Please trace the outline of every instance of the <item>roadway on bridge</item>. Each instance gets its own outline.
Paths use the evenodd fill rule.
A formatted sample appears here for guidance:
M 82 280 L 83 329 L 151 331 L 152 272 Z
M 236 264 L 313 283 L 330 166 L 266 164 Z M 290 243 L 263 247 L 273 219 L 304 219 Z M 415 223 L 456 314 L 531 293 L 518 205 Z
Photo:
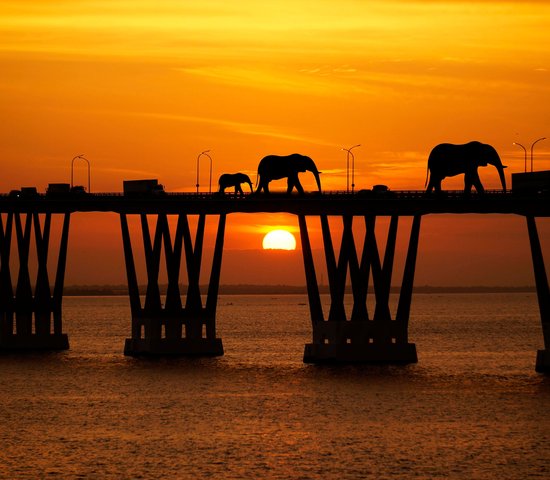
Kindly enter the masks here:
M 100 211 L 133 214 L 144 213 L 151 214 L 160 213 L 175 214 L 179 213 L 196 214 L 248 213 L 285 213 L 309 215 L 393 215 L 404 216 L 449 213 L 484 213 L 513 214 L 541 217 L 550 216 L 550 203 L 548 195 L 520 195 L 509 192 L 489 191 L 482 195 L 474 193 L 467 196 L 460 190 L 427 195 L 424 191 L 391 191 L 378 194 L 370 191 L 361 191 L 354 193 L 331 191 L 322 193 L 311 193 L 303 195 L 289 195 L 281 193 L 235 195 L 227 193 L 169 193 L 145 195 L 125 195 L 121 193 L 87 193 L 58 195 L 39 194 L 27 196 L 0 195 L 0 212 L 23 212 L 56 213 Z

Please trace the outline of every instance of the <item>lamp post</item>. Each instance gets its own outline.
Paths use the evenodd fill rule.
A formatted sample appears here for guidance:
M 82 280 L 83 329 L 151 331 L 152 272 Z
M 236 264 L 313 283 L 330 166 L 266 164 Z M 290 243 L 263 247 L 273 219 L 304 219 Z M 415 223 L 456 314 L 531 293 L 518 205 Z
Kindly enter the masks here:
M 527 170 L 527 151 L 525 147 L 521 144 L 516 142 L 513 142 L 513 146 L 514 145 L 521 147 L 524 151 L 524 171 L 526 174 Z
M 81 155 L 74 156 L 71 162 L 71 190 L 74 185 L 73 186 L 74 172 L 74 164 L 75 160 L 79 159 L 84 161 L 87 163 L 88 183 L 88 193 L 92 192 L 91 191 L 90 180 L 90 164 L 89 160 L 84 157 L 82 153 Z
M 207 154 L 211 150 L 206 150 L 202 152 L 197 156 L 197 161 L 196 182 L 196 193 L 199 193 L 199 173 L 200 159 L 203 155 L 209 158 L 210 162 L 209 179 L 209 193 L 211 193 L 212 171 L 212 159 L 210 155 Z
M 347 153 L 347 165 L 346 176 L 347 180 L 346 187 L 346 193 L 349 193 L 349 177 L 350 161 L 350 157 L 351 155 L 352 163 L 352 194 L 354 191 L 354 185 L 355 187 L 354 178 L 354 156 L 351 150 L 362 145 L 358 144 L 353 146 L 348 149 L 342 147 L 342 151 L 346 151 Z
M 533 172 L 533 151 L 534 145 L 540 141 L 547 139 L 545 138 L 547 137 L 542 137 L 536 140 L 531 144 L 530 151 L 531 168 L 531 172 Z

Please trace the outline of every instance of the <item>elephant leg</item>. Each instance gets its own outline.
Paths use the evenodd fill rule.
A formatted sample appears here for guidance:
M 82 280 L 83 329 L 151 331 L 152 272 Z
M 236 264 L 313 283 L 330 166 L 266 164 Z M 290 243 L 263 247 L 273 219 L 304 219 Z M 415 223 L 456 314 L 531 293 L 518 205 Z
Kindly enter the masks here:
M 464 182 L 464 194 L 467 195 L 471 194 L 471 190 L 473 183 L 471 178 L 467 175 L 465 175 Z
M 244 195 L 244 193 L 240 184 L 237 184 L 235 187 L 235 194 Z
M 431 178 L 430 178 L 426 191 L 426 193 L 431 193 L 434 188 L 434 185 Z
M 263 190 L 267 195 L 269 192 L 269 181 L 263 181 L 261 178 L 260 181 L 258 188 L 256 192 L 257 193 L 261 192 Z
M 287 194 L 290 194 L 294 187 L 294 183 L 291 179 L 290 176 L 287 181 Z
M 483 186 L 481 182 L 478 174 L 476 174 L 474 179 L 473 180 L 473 184 L 479 194 L 483 194 L 485 191 Z
M 299 181 L 298 176 L 297 174 L 293 175 L 289 175 L 287 183 L 288 186 L 287 190 L 287 194 L 290 194 L 293 188 L 297 188 L 296 189 L 300 195 L 304 194 L 304 190 L 302 186 Z
M 477 193 L 484 194 L 484 189 L 481 183 L 478 173 L 476 172 L 465 175 L 465 189 L 464 194 L 470 194 L 472 186 L 475 186 Z
M 441 185 L 442 179 L 431 176 L 429 182 L 427 190 L 428 193 L 431 193 L 432 190 L 435 190 L 435 193 L 441 193 Z

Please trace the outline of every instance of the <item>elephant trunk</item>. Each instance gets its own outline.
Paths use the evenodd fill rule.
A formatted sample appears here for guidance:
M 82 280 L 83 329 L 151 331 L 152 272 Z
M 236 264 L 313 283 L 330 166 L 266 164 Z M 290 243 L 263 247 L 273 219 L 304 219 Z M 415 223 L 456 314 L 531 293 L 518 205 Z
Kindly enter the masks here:
M 497 165 L 496 167 L 499 174 L 500 179 L 504 193 L 506 193 L 506 181 L 505 177 L 504 168 L 506 168 L 506 166 L 501 165 Z
M 487 163 L 493 165 L 497 169 L 503 190 L 506 193 L 506 181 L 504 171 L 505 168 L 507 168 L 502 162 L 499 156 L 493 146 L 487 145 L 486 147 L 485 166 Z
M 319 192 L 321 192 L 320 172 L 316 169 L 313 169 L 312 172 L 315 178 L 318 188 Z

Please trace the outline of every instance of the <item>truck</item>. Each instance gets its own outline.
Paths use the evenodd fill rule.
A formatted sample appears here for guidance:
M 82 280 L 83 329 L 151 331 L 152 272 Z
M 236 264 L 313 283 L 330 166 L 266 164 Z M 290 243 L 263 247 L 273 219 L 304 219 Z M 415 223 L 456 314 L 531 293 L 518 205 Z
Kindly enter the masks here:
M 31 187 L 21 187 L 21 196 L 26 197 L 36 197 L 38 194 L 37 188 L 33 186 Z
M 146 179 L 142 180 L 123 180 L 123 191 L 124 195 L 157 195 L 165 193 L 163 185 L 158 183 L 158 179 Z
M 370 189 L 362 189 L 357 192 L 357 196 L 372 197 L 381 197 L 385 198 L 394 197 L 395 193 L 391 191 L 387 185 L 380 184 L 376 184 Z
M 514 194 L 533 195 L 548 195 L 550 192 L 550 170 L 545 171 L 517 173 L 512 173 L 512 191 Z
M 46 191 L 46 195 L 51 196 L 59 196 L 66 195 L 70 193 L 70 184 L 68 183 L 50 183 L 47 188 Z

